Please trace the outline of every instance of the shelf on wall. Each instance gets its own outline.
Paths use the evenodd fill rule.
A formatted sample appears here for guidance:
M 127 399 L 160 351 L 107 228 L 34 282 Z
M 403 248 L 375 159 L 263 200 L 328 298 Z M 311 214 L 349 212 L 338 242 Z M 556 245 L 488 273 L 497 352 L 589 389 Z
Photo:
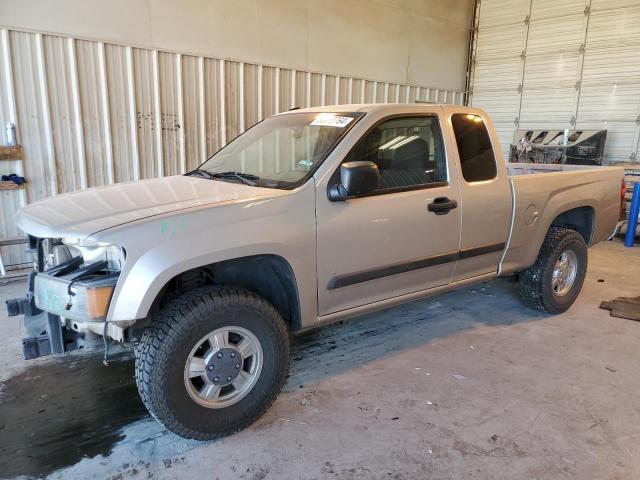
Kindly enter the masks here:
M 23 161 L 22 154 L 22 146 L 20 145 L 11 146 L 7 145 L 0 145 L 0 161 Z M 24 184 L 19 185 L 11 181 L 0 181 L 0 190 L 3 191 L 17 190 L 21 190 L 25 188 Z
M 0 190 L 19 190 L 24 188 L 25 184 L 23 184 L 19 185 L 11 181 L 0 181 Z
M 22 146 L 20 145 L 12 146 L 8 146 L 0 145 L 0 160 L 5 160 L 9 161 L 22 160 Z

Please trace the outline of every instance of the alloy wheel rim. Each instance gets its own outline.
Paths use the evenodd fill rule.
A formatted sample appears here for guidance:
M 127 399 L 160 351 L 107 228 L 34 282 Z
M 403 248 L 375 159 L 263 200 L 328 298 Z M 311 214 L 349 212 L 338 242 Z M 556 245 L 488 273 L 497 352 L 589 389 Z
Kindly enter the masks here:
M 578 264 L 577 254 L 571 250 L 565 250 L 559 256 L 555 263 L 552 275 L 552 290 L 556 296 L 565 296 L 571 289 L 577 276 Z
M 263 349 L 258 339 L 252 332 L 242 327 L 230 326 L 217 329 L 202 337 L 192 349 L 187 358 L 184 371 L 184 384 L 191 398 L 200 405 L 207 408 L 225 408 L 238 402 L 247 395 L 256 384 L 261 372 L 263 364 Z

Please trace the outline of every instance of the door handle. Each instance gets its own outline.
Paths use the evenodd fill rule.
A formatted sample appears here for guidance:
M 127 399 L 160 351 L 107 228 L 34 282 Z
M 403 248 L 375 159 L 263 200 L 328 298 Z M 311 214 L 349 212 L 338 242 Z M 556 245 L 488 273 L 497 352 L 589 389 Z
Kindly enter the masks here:
M 446 197 L 440 197 L 435 199 L 432 203 L 428 204 L 428 211 L 435 213 L 437 215 L 444 215 L 448 213 L 453 209 L 457 208 L 457 202 Z

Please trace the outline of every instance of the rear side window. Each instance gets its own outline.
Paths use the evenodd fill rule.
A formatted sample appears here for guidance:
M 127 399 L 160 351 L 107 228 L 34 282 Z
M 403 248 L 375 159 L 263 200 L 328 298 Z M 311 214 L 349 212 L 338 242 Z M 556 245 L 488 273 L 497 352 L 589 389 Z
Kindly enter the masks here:
M 496 161 L 489 134 L 482 118 L 478 115 L 457 113 L 452 115 L 451 119 L 460 159 L 462 172 L 465 181 L 470 182 L 474 182 L 490 180 L 496 177 L 497 173 Z

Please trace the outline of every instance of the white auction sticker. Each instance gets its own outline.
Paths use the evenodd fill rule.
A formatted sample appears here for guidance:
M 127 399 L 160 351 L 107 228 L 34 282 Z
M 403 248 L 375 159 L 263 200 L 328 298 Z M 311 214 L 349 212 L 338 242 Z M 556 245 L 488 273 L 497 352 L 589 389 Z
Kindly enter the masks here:
M 321 113 L 312 121 L 310 125 L 315 126 L 329 126 L 334 127 L 343 128 L 349 124 L 353 119 L 352 117 L 338 116 L 334 114 L 330 113 Z

